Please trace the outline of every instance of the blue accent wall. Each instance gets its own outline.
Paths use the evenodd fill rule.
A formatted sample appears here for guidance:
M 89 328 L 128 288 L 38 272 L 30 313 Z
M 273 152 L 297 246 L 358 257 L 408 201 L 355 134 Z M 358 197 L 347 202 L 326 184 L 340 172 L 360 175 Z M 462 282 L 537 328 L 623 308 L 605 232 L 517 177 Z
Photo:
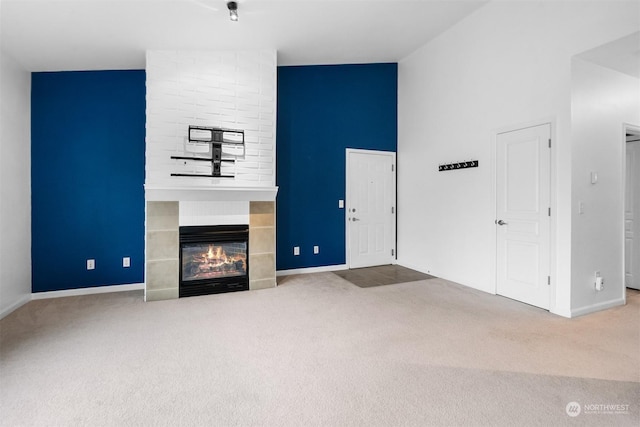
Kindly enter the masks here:
M 32 199 L 32 291 L 38 292 L 118 284 L 140 283 L 144 281 L 144 214 L 145 124 L 145 72 L 141 70 L 127 71 L 44 72 L 32 74 L 31 159 Z M 96 260 L 96 270 L 86 270 L 86 261 L 89 257 Z M 121 259 L 126 256 L 131 257 L 131 268 L 123 268 Z
M 277 198 L 277 269 L 281 270 L 341 264 L 345 263 L 345 209 L 338 209 L 338 200 L 346 198 L 346 148 L 397 151 L 397 63 L 379 64 L 278 67 L 277 138 L 277 162 L 276 179 L 279 190 Z M 293 246 L 300 246 L 300 256 L 293 256 Z M 320 246 L 320 254 L 313 255 L 313 245 Z

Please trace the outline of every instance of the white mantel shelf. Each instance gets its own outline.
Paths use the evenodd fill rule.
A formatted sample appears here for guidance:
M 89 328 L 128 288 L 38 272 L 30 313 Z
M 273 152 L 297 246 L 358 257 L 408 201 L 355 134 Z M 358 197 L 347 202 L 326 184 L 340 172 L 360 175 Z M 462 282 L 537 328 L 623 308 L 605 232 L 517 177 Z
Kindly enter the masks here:
M 145 200 L 148 201 L 275 201 L 276 196 L 278 191 L 278 187 L 224 187 L 220 186 L 212 187 L 165 187 L 145 185 Z

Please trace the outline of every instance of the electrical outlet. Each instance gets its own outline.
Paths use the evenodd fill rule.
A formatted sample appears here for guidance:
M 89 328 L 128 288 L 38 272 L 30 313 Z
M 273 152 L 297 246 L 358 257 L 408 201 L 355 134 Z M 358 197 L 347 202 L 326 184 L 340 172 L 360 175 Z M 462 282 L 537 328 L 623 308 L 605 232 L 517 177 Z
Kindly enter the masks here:
M 130 257 L 123 257 L 122 262 L 123 268 L 129 268 L 130 266 Z
M 596 271 L 595 274 L 595 287 L 596 291 L 602 291 L 604 288 L 604 281 L 601 275 L 600 271 Z
M 319 252 L 319 246 L 314 246 L 313 251 L 314 254 L 318 254 Z
M 88 270 L 94 270 L 95 268 L 95 259 L 87 259 L 86 264 L 87 271 Z
M 299 256 L 300 254 L 300 247 L 296 246 L 293 248 L 293 252 L 294 256 Z

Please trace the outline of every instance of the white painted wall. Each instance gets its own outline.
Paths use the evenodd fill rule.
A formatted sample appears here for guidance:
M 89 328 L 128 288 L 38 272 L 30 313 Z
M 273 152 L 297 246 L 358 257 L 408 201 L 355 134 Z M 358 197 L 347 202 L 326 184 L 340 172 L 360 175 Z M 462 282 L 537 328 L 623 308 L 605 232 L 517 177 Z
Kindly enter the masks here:
M 9 56 L 4 51 L 0 51 L 0 269 L 0 319 L 16 308 L 30 300 L 31 294 L 31 197 L 30 158 L 30 110 L 31 74 L 22 68 Z
M 193 187 L 212 186 L 273 187 L 275 183 L 275 136 L 276 114 L 277 58 L 275 50 L 240 51 L 161 51 L 151 50 L 147 52 L 146 65 L 147 112 L 146 125 L 146 185 L 165 187 Z M 236 179 L 220 178 L 205 178 L 171 177 L 171 173 L 211 173 L 210 164 L 172 160 L 170 156 L 191 156 L 209 148 L 207 144 L 194 144 L 186 142 L 189 125 L 210 126 L 245 130 L 245 151 L 234 165 L 222 164 L 222 174 L 235 174 Z
M 572 182 L 572 242 L 573 252 L 571 266 L 572 283 L 571 306 L 573 315 L 583 314 L 624 302 L 623 215 L 623 171 L 624 167 L 623 146 L 625 140 L 623 123 L 640 125 L 640 79 L 576 58 L 572 65 Z M 605 281 L 604 291 L 596 292 L 594 287 L 595 271 L 600 271 Z M 598 179 L 596 184 L 591 184 L 591 172 L 597 172 Z M 578 205 L 582 201 L 584 214 L 579 213 Z
M 636 31 L 640 24 L 640 7 L 637 2 L 491 2 L 399 63 L 398 231 L 398 263 L 489 292 L 495 292 L 495 200 L 493 174 L 493 132 L 513 125 L 552 120 L 555 143 L 553 148 L 552 175 L 555 190 L 552 194 L 552 205 L 555 215 L 555 227 L 552 231 L 552 248 L 558 260 L 551 265 L 553 278 L 551 311 L 569 317 L 571 306 L 571 109 L 571 59 L 573 55 Z M 438 164 L 478 158 L 480 168 L 437 173 Z

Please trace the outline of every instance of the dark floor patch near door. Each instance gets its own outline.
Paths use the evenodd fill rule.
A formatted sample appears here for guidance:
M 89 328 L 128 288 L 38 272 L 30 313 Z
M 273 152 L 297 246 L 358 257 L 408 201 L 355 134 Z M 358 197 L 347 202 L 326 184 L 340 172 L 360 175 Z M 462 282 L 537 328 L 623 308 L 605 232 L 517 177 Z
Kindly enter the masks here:
M 357 286 L 363 288 L 402 283 L 436 278 L 433 276 L 416 271 L 397 265 L 386 265 L 384 266 L 378 266 L 347 270 L 333 272 L 333 273 Z

